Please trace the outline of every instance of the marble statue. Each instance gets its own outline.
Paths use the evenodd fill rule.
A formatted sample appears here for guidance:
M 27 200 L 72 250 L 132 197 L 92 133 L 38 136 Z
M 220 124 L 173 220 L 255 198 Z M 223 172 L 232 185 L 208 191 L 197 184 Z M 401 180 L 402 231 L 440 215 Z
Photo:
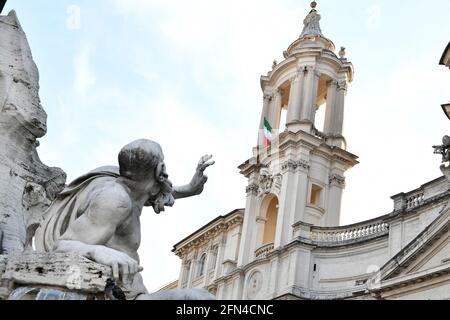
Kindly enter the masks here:
M 46 134 L 47 126 L 47 116 L 41 104 L 39 96 L 39 72 L 33 60 L 30 48 L 25 34 L 14 11 L 11 11 L 7 16 L 0 16 L 0 254 L 10 254 L 16 252 L 22 252 L 30 246 L 29 242 L 44 211 L 59 192 L 64 188 L 66 176 L 61 169 L 48 167 L 40 161 L 37 151 L 39 143 L 37 139 L 42 137 Z
M 137 140 L 124 147 L 120 152 L 118 157 L 119 167 L 105 167 L 99 168 L 77 179 L 63 190 L 47 211 L 45 220 L 37 231 L 35 241 L 36 249 L 49 252 L 76 253 L 103 265 L 111 266 L 114 278 L 119 280 L 128 290 L 126 294 L 128 299 L 158 299 L 162 293 L 149 295 L 144 286 L 140 271 L 138 251 L 141 239 L 140 216 L 144 206 L 151 206 L 156 213 L 162 212 L 166 206 L 172 206 L 175 200 L 200 194 L 207 180 L 204 170 L 215 163 L 210 155 L 205 156 L 200 159 L 195 173 L 190 183 L 180 187 L 174 187 L 168 178 L 164 161 L 163 151 L 158 143 L 148 140 Z M 211 298 L 208 292 L 190 293 L 176 291 L 164 293 L 164 299 L 171 296 L 175 298 L 181 295 Z
M 317 4 L 314 0 L 311 4 L 312 11 L 311 9 L 310 13 L 305 17 L 303 24 L 304 22 L 304 27 L 300 37 L 309 36 L 322 36 L 322 32 L 320 26 L 320 24 L 321 16 L 317 13 L 316 8 Z
M 450 136 L 447 135 L 443 137 L 442 142 L 443 140 L 442 145 L 438 146 L 433 146 L 435 155 L 436 154 L 441 154 L 442 156 L 442 163 L 443 163 L 440 168 L 442 172 L 450 182 L 450 165 L 446 166 L 445 163 L 450 162 Z

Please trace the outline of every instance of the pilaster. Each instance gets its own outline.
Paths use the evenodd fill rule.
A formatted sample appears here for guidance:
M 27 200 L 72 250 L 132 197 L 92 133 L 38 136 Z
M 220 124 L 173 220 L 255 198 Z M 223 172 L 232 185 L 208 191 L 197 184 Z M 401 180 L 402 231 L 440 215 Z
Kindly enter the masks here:
M 183 282 L 183 281 L 186 276 L 186 260 L 185 257 L 182 261 L 181 265 L 181 269 L 179 275 L 178 287 L 179 289 L 183 288 L 184 283 Z
M 209 281 L 209 266 L 212 253 L 212 248 L 211 244 L 209 244 L 206 251 L 206 256 L 204 268 L 204 275 L 203 273 L 204 278 L 203 283 L 203 287 L 206 287 Z
M 347 91 L 347 82 L 345 81 L 340 81 L 337 88 L 336 110 L 336 134 L 341 136 L 343 131 L 344 111 L 345 98 Z
M 195 254 L 191 260 L 190 261 L 190 266 L 188 279 L 187 284 L 187 288 L 191 288 L 192 287 L 192 283 L 194 279 L 195 275 L 196 268 L 197 266 L 197 262 L 196 264 L 197 259 L 196 252 Z
M 247 188 L 247 198 L 241 239 L 240 248 L 239 252 L 237 265 L 238 267 L 246 264 L 253 259 L 256 241 L 256 225 L 255 225 L 258 207 L 257 209 L 258 200 L 257 197 L 259 187 L 255 179 L 255 173 L 252 173 L 252 178 L 249 179 L 249 184 Z
M 345 187 L 345 177 L 340 174 L 334 173 L 329 176 L 329 190 L 327 208 L 327 213 L 325 216 L 325 226 L 340 226 L 340 211 L 343 191 Z
M 222 234 L 221 238 L 222 237 L 218 245 L 218 251 L 216 264 L 215 268 L 214 279 L 216 279 L 222 276 L 223 274 L 223 270 L 224 252 L 224 248 L 226 244 L 225 238 Z
M 306 196 L 304 190 L 307 183 L 307 175 L 310 165 L 306 160 L 287 160 L 282 165 L 282 184 L 279 201 L 279 207 L 275 241 L 275 248 L 285 245 L 292 239 L 292 226 L 296 219 L 299 219 L 302 215 L 304 211 L 304 204 L 306 204 Z

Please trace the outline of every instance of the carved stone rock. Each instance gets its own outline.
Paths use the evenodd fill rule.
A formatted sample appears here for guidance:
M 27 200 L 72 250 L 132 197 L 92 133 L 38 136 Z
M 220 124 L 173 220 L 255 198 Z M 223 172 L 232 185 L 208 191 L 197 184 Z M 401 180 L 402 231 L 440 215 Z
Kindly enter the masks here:
M 87 295 L 92 294 L 103 294 L 105 288 L 106 280 L 111 277 L 111 268 L 94 262 L 75 254 L 55 253 L 41 253 L 31 252 L 4 256 L 0 256 L 0 299 L 7 299 L 13 290 L 24 286 L 34 288 L 41 288 L 50 287 L 60 291 L 75 292 Z
M 0 16 L 0 163 L 0 231 L 3 231 L 3 243 L 0 253 L 11 253 L 15 251 L 21 251 L 26 247 L 28 222 L 32 223 L 37 220 L 36 214 L 43 211 L 54 198 L 57 193 L 63 189 L 66 177 L 65 173 L 60 168 L 50 168 L 41 163 L 36 150 L 38 143 L 37 139 L 43 137 L 46 132 L 46 114 L 40 103 L 39 94 L 39 76 L 37 68 L 33 60 L 28 42 L 14 11 L 5 16 Z M 28 220 L 29 211 L 34 211 L 35 218 Z M 39 200 L 35 201 L 37 196 Z

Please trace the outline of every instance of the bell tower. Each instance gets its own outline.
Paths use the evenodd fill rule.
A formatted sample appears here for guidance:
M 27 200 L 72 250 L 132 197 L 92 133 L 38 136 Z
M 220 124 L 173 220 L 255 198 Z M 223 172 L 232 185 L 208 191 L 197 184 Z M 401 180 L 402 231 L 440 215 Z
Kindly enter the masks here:
M 357 164 L 357 157 L 347 151 L 346 141 L 343 135 L 344 106 L 348 85 L 353 79 L 353 65 L 348 61 L 343 47 L 335 55 L 335 44 L 323 35 L 320 25 L 321 17 L 316 9 L 317 3 L 313 1 L 309 12 L 303 21 L 304 27 L 299 37 L 283 52 L 284 60 L 278 64 L 275 60 L 271 71 L 260 79 L 263 93 L 263 104 L 257 145 L 253 150 L 253 157 L 238 167 L 248 180 L 246 207 L 238 266 L 242 266 L 254 260 L 265 249 L 270 250 L 283 247 L 294 239 L 293 225 L 309 224 L 326 227 L 339 225 L 342 193 L 345 186 L 345 171 Z

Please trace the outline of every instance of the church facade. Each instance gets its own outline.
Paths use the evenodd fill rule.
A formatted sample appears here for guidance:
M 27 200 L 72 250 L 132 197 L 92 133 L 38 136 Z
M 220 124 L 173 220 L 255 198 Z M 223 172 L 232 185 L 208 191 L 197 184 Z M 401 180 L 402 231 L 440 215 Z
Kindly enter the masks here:
M 238 167 L 248 181 L 245 207 L 215 219 L 175 245 L 173 251 L 182 261 L 179 280 L 163 288 L 206 288 L 220 299 L 450 299 L 450 182 L 445 176 L 428 182 L 413 190 L 394 195 L 392 212 L 378 218 L 346 226 L 339 226 L 342 193 L 345 187 L 345 171 L 358 164 L 358 157 L 348 151 L 343 131 L 345 99 L 349 86 L 353 80 L 353 65 L 347 60 L 344 47 L 335 54 L 336 48 L 332 41 L 324 36 L 320 27 L 320 16 L 313 1 L 312 9 L 304 20 L 304 28 L 299 38 L 292 43 L 284 53 L 284 61 L 273 64 L 272 71 L 261 77 L 263 104 L 257 146 L 253 150 L 253 156 Z M 316 128 L 316 112 L 325 108 L 323 132 Z

